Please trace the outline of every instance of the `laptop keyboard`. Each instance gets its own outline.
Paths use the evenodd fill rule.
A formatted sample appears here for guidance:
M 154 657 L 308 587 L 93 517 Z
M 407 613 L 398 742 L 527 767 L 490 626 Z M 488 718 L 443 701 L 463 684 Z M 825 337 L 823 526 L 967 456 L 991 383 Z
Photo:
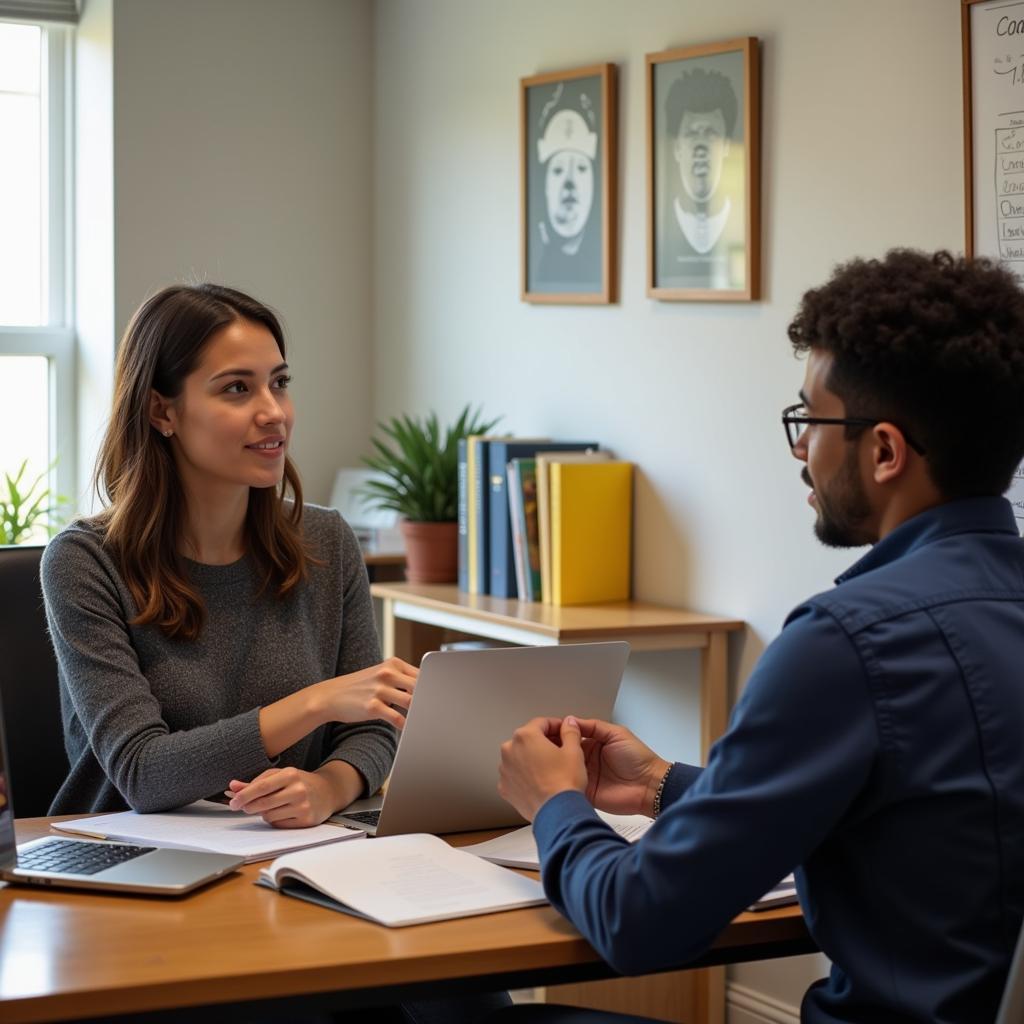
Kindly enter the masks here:
M 156 847 L 151 847 L 95 842 L 82 842 L 52 838 L 27 851 L 18 851 L 17 865 L 19 869 L 87 875 L 92 875 L 153 851 Z
M 343 817 L 349 820 L 356 821 L 362 824 L 374 826 L 379 824 L 379 820 L 381 811 L 379 810 L 351 813 L 347 813 L 343 812 Z

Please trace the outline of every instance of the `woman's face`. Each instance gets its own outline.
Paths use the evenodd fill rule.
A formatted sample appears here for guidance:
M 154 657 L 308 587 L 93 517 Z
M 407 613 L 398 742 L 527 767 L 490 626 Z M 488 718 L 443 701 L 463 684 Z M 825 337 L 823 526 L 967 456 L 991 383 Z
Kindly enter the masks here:
M 205 490 L 225 485 L 264 488 L 279 484 L 283 476 L 286 455 L 294 421 L 293 405 L 287 389 L 290 379 L 287 366 L 272 334 L 264 326 L 241 318 L 215 332 L 207 342 L 198 365 L 185 380 L 181 394 L 169 403 L 166 412 L 176 464 L 187 488 Z

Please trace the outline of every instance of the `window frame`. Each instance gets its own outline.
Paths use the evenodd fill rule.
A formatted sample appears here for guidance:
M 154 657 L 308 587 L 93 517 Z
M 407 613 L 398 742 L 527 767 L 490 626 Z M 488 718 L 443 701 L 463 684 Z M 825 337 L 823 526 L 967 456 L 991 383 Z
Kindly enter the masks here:
M 0 325 L 0 356 L 42 356 L 48 359 L 49 401 L 49 461 L 59 457 L 48 481 L 52 492 L 74 499 L 76 495 L 77 446 L 76 441 L 76 337 L 74 329 L 73 251 L 74 149 L 73 118 L 73 26 L 34 21 L 43 34 L 41 83 L 43 127 L 41 134 L 46 193 L 43 209 L 43 265 L 45 271 L 43 312 L 47 322 L 42 326 Z

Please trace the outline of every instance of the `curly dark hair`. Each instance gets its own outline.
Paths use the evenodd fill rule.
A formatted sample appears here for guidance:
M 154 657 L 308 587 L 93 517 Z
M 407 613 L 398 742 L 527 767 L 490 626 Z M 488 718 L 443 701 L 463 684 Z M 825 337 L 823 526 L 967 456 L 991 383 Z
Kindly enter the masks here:
M 847 416 L 891 420 L 923 446 L 931 478 L 947 499 L 1003 494 L 1024 454 L 1024 293 L 1011 273 L 988 259 L 967 259 L 942 251 L 930 254 L 908 249 L 893 249 L 882 259 L 855 259 L 839 267 L 826 285 L 806 292 L 787 333 L 798 355 L 814 349 L 834 356 L 827 387 L 844 401 Z

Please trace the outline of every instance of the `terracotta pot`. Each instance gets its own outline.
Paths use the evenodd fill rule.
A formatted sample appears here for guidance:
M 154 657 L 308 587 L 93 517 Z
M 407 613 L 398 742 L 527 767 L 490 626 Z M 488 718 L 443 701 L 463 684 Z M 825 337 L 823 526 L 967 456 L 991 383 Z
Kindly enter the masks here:
M 456 582 L 458 573 L 458 522 L 420 522 L 400 520 L 400 528 L 405 542 L 406 554 L 406 577 L 410 583 L 441 583 Z

